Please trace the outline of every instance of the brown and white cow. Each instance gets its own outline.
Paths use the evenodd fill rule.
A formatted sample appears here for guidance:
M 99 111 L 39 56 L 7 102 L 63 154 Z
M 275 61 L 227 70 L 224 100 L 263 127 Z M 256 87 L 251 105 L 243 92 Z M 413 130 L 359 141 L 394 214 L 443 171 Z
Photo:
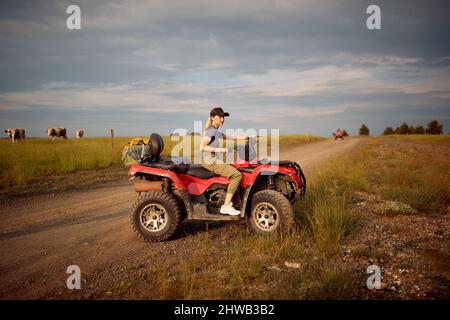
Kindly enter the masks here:
M 12 129 L 8 128 L 9 129 L 4 130 L 8 135 L 12 143 L 14 143 L 19 140 L 25 140 L 25 129 L 20 128 L 16 128 Z
M 77 139 L 82 138 L 83 138 L 84 134 L 84 129 L 78 129 L 76 132 L 76 137 Z
M 67 139 L 67 132 L 66 128 L 65 128 L 59 127 L 61 128 L 48 128 L 46 132 L 47 132 L 49 138 L 52 138 L 53 140 L 57 137 L 61 137 L 65 139 Z

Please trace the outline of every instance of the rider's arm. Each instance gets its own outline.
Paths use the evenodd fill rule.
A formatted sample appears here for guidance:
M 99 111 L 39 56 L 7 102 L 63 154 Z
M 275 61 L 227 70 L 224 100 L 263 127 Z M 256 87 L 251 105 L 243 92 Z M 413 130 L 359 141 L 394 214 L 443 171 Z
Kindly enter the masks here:
M 222 139 L 229 140 L 244 140 L 248 138 L 247 136 L 239 135 L 228 135 L 228 136 L 224 134 L 224 138 Z
M 211 138 L 207 136 L 205 136 L 202 141 L 201 146 L 200 144 L 200 149 L 201 151 L 216 152 L 227 152 L 227 149 L 225 148 L 217 148 L 209 146 L 208 147 L 209 142 L 210 144 Z

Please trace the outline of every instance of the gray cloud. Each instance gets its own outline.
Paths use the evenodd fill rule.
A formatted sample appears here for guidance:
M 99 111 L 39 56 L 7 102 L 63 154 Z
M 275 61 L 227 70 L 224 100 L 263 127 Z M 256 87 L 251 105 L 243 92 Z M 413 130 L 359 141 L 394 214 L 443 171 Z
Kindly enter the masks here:
M 450 72 L 449 21 L 446 16 L 450 5 L 443 1 L 377 1 L 382 11 L 382 30 L 370 31 L 365 28 L 366 10 L 371 1 L 268 1 L 246 2 L 234 1 L 79 1 L 1 2 L 0 7 L 0 125 L 35 127 L 30 119 L 49 119 L 44 127 L 54 122 L 83 126 L 100 127 L 97 135 L 113 126 L 127 128 L 127 123 L 146 125 L 145 118 L 157 119 L 151 126 L 156 131 L 171 131 L 170 126 L 181 127 L 183 122 L 204 119 L 211 104 L 222 104 L 235 115 L 227 124 L 243 127 L 278 127 L 287 132 L 306 132 L 328 134 L 335 127 L 357 127 L 363 122 L 370 123 L 376 131 L 407 117 L 423 123 L 431 117 L 439 118 L 449 128 Z M 78 2 L 82 11 L 82 31 L 70 31 L 65 28 L 65 7 Z M 35 128 L 31 134 L 40 135 L 40 129 Z

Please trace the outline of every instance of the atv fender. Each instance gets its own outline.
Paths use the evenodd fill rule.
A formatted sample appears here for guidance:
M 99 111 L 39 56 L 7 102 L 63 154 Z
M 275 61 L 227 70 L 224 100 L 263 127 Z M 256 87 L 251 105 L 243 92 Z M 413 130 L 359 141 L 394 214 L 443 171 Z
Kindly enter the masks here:
M 129 169 L 128 174 L 130 176 L 134 176 L 139 173 L 150 174 L 148 175 L 158 176 L 164 178 L 169 178 L 172 182 L 172 184 L 178 189 L 186 190 L 184 189 L 186 189 L 184 185 L 178 177 L 176 173 L 174 172 L 163 169 L 152 167 L 143 166 L 138 164 L 132 164 Z

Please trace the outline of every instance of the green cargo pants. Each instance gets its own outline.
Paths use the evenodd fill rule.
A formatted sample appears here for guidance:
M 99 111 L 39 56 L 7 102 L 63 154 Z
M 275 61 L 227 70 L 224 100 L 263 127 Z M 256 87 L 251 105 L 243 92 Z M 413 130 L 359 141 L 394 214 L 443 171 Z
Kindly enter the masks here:
M 214 163 L 210 164 L 204 163 L 201 165 L 208 170 L 215 174 L 218 174 L 222 176 L 227 177 L 230 181 L 227 189 L 227 193 L 232 193 L 234 194 L 238 187 L 240 183 L 242 176 L 241 172 L 240 172 L 229 164 L 220 164 Z

